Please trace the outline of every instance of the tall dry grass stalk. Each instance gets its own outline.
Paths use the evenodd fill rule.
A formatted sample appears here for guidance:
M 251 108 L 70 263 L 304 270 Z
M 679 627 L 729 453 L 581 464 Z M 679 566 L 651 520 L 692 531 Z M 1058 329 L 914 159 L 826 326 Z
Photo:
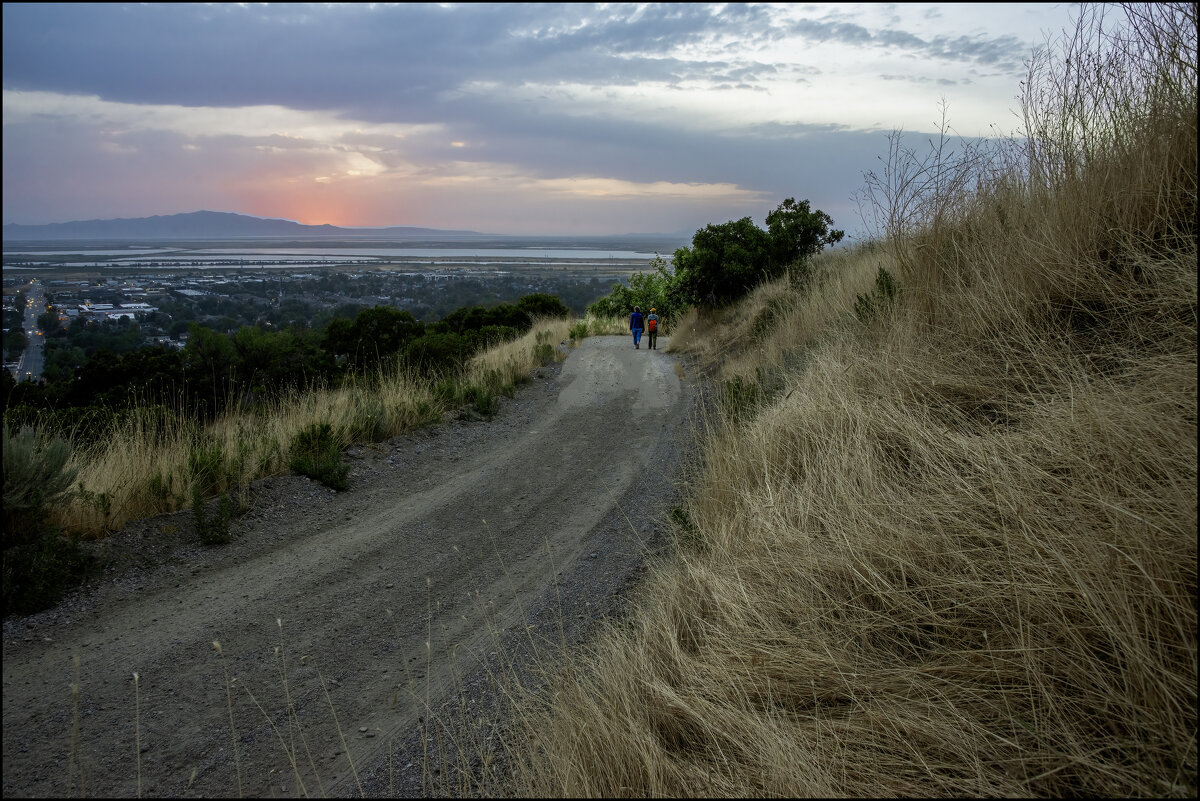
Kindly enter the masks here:
M 1031 139 L 1008 169 L 908 223 L 904 248 L 870 246 L 821 258 L 812 285 L 771 284 L 719 317 L 682 319 L 671 346 L 710 358 L 724 415 L 704 422 L 705 450 L 677 524 L 680 551 L 643 583 L 634 614 L 614 625 L 544 691 L 520 696 L 512 752 L 521 794 L 568 796 L 988 796 L 1141 795 L 1195 797 L 1197 790 L 1197 316 L 1195 6 L 1129 7 L 1123 29 L 1088 9 L 1058 55 L 1035 58 L 1025 101 Z M 871 293 L 880 266 L 899 279 L 900 296 L 877 317 L 856 315 L 857 297 Z
M 142 791 L 141 754 L 140 725 L 140 677 L 139 673 L 135 671 L 133 675 L 135 690 L 135 750 L 137 769 L 137 797 L 141 799 Z
M 177 510 L 187 505 L 192 477 L 188 460 L 198 448 L 215 449 L 220 455 L 221 474 L 214 480 L 213 490 L 239 492 L 244 503 L 250 481 L 288 471 L 290 444 L 297 433 L 316 423 L 330 422 L 339 446 L 381 440 L 439 420 L 452 402 L 434 392 L 435 380 L 397 367 L 333 388 L 313 388 L 291 392 L 265 408 L 237 409 L 200 428 L 180 414 L 153 407 L 135 410 L 111 437 L 76 451 L 70 464 L 78 469 L 78 485 L 84 489 L 54 511 L 55 522 L 65 529 L 100 538 L 130 520 Z M 466 383 L 486 384 L 494 391 L 509 387 L 550 359 L 562 357 L 557 345 L 568 338 L 568 320 L 538 320 L 526 335 L 478 354 L 459 376 L 449 376 Z
M 530 331 L 522 338 L 490 348 L 472 358 L 466 370 L 466 382 L 476 384 L 489 382 L 507 385 L 513 385 L 528 377 L 533 370 L 551 360 L 561 360 L 566 355 L 558 346 L 568 340 L 571 324 L 565 319 L 551 318 L 536 321 Z
M 572 327 L 572 332 L 578 331 L 580 336 L 591 336 L 622 335 L 629 332 L 629 317 L 609 316 L 599 316 L 588 313 Z
M 224 677 L 228 716 L 230 725 L 231 739 L 231 748 L 234 759 L 238 793 L 238 798 L 244 798 L 237 730 L 234 720 L 232 694 L 234 680 L 230 677 L 221 645 L 218 640 L 213 640 L 212 645 L 217 652 L 220 660 Z M 193 773 L 193 781 L 196 774 Z

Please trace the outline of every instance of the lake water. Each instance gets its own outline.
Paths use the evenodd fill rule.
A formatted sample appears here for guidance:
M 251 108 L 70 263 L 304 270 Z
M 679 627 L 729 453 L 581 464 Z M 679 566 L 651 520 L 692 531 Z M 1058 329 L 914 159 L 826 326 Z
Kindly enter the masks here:
M 4 250 L 4 255 L 23 255 L 38 256 L 61 255 L 84 255 L 91 256 L 114 255 L 122 255 L 173 252 L 171 249 L 160 249 L 128 248 L 117 250 L 108 250 L 84 248 L 72 250 L 18 250 L 14 251 Z
M 623 260 L 652 259 L 655 253 L 620 250 L 561 249 L 539 248 L 322 248 L 318 249 L 260 248 L 256 249 L 205 249 L 201 252 L 207 254 L 286 255 L 303 255 L 323 258 L 329 256 L 335 257 L 432 258 L 579 259 L 619 259 Z
M 600 260 L 651 260 L 655 253 L 626 250 L 562 249 L 540 248 L 248 248 L 244 249 L 224 248 L 135 250 L 109 250 L 81 248 L 76 250 L 39 251 L 35 250 L 4 251 L 5 255 L 43 256 L 56 255 L 107 256 L 131 256 L 129 260 L 154 260 L 169 252 L 171 260 L 194 260 L 216 257 L 220 258 L 278 256 L 303 256 L 309 260 L 330 261 L 352 258 L 392 259 L 399 258 L 471 258 L 525 260 L 535 259 Z
M 348 266 L 370 269 L 404 261 L 435 267 L 491 266 L 498 267 L 558 267 L 631 269 L 644 269 L 655 256 L 654 252 L 578 248 L 526 247 L 513 248 L 433 247 L 231 248 L 142 248 L 110 249 L 82 247 L 76 250 L 32 250 L 27 248 L 4 252 L 5 261 L 20 260 L 24 265 L 7 265 L 6 270 L 36 268 L 63 263 L 42 261 L 39 257 L 75 256 L 73 266 L 107 269 L 285 269 L 289 270 L 338 266 Z M 669 264 L 672 254 L 661 254 Z

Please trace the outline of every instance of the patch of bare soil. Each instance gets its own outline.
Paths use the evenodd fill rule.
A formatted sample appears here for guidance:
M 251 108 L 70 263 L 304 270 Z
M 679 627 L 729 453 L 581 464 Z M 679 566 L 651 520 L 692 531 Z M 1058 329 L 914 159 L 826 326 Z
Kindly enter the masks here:
M 107 566 L 101 575 L 50 611 L 3 622 L 3 796 L 272 796 L 441 795 L 461 793 L 484 738 L 505 728 L 496 679 L 515 674 L 529 682 L 620 607 L 649 557 L 666 544 L 666 518 L 691 440 L 696 390 L 673 358 L 661 351 L 635 350 L 626 337 L 588 338 L 560 364 L 542 368 L 490 421 L 454 421 L 349 452 L 351 490 L 337 494 L 305 478 L 284 475 L 255 483 L 249 511 L 235 520 L 231 545 L 198 546 L 189 511 L 141 520 L 94 547 Z

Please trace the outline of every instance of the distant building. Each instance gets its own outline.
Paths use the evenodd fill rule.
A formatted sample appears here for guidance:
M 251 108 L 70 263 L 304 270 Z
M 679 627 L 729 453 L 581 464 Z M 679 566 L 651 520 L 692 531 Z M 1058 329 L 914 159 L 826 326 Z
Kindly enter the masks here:
M 186 343 L 186 337 L 178 341 L 166 336 L 158 336 L 153 338 L 153 342 L 158 345 L 178 350 L 182 349 Z
M 118 305 L 103 303 L 87 303 L 79 305 L 75 310 L 66 310 L 67 315 L 93 321 L 101 319 L 135 319 L 139 316 L 157 311 L 157 307 L 144 303 L 135 302 Z

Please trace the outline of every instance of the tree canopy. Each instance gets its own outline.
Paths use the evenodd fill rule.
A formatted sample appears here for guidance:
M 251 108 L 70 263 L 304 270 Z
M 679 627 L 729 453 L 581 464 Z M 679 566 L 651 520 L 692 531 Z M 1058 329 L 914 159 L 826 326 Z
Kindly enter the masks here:
M 717 225 L 710 224 L 694 233 L 691 248 L 678 248 L 674 255 L 675 273 L 680 298 L 690 304 L 713 307 L 723 305 L 739 297 L 765 278 L 770 245 L 768 235 L 755 224 L 749 216 L 739 220 Z
M 644 312 L 654 307 L 661 318 L 669 319 L 678 311 L 682 311 L 682 307 L 672 301 L 670 292 L 674 279 L 666 261 L 657 254 L 649 263 L 653 271 L 644 273 L 636 273 L 630 276 L 628 285 L 617 283 L 613 285 L 611 294 L 596 301 L 587 308 L 589 312 L 598 316 L 624 316 L 630 314 L 636 305 Z
M 791 266 L 804 263 L 822 250 L 825 246 L 835 244 L 843 239 L 844 231 L 831 228 L 833 221 L 829 215 L 818 209 L 813 211 L 808 200 L 797 201 L 793 198 L 787 198 L 766 217 L 767 229 L 771 244 L 771 267 L 775 277 Z
M 737 300 L 759 283 L 779 277 L 790 269 L 804 266 L 809 258 L 844 237 L 844 231 L 831 229 L 833 219 L 820 209 L 812 210 L 808 200 L 798 201 L 788 198 L 766 216 L 768 228 L 765 232 L 748 217 L 718 225 L 710 224 L 694 234 L 691 248 L 681 248 L 675 251 L 675 293 L 682 302 L 709 307 L 722 306 Z

